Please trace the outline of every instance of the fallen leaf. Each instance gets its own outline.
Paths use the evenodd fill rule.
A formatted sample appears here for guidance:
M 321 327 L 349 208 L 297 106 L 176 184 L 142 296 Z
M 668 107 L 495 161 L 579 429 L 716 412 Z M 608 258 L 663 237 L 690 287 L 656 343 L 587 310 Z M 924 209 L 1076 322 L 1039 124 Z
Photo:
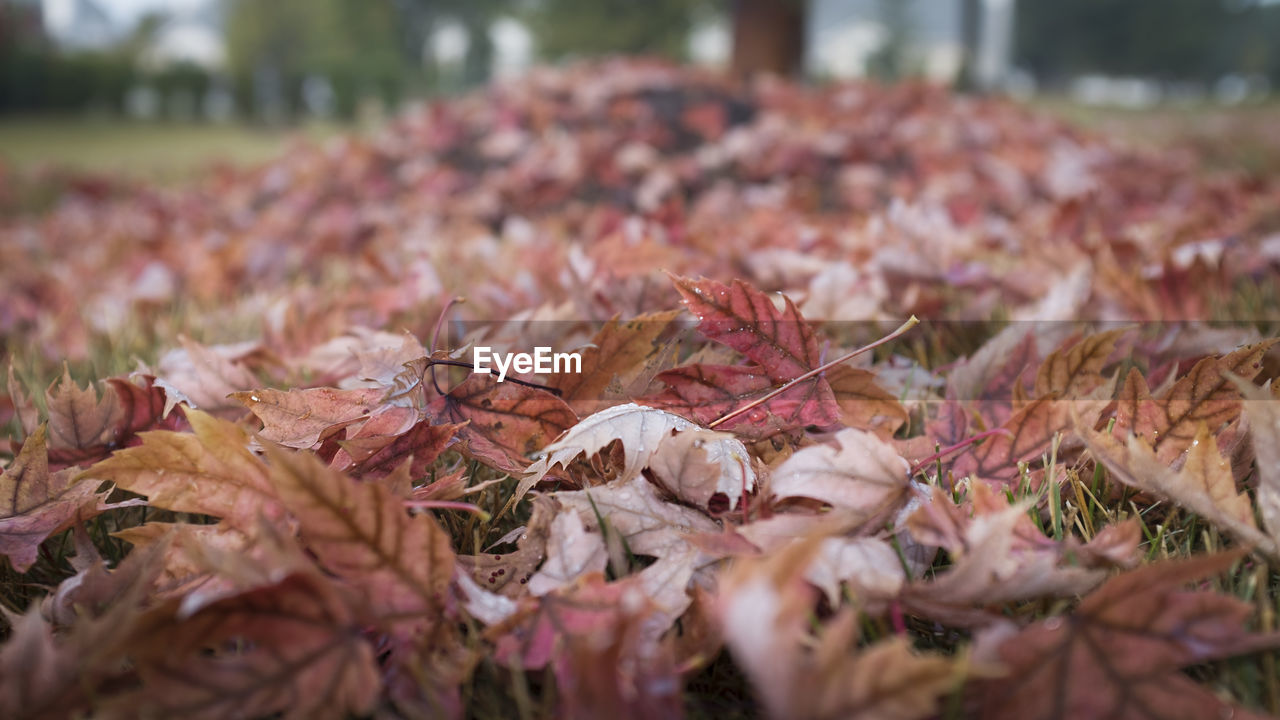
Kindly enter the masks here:
M 909 418 L 907 411 L 896 397 L 879 385 L 873 372 L 843 365 L 827 371 L 825 375 L 840 411 L 840 422 L 849 427 L 864 430 L 872 430 L 891 437 Z
M 141 446 L 121 450 L 83 472 L 78 477 L 113 481 L 118 487 L 147 496 L 149 505 L 174 511 L 206 514 L 222 518 L 238 529 L 252 533 L 260 513 L 274 519 L 283 514 L 275 491 L 268 479 L 268 469 L 248 448 L 249 438 L 238 426 L 195 409 L 190 409 L 185 413 L 194 433 L 155 431 L 141 433 Z
M 384 393 L 380 390 L 367 388 L 344 390 L 329 388 L 312 388 L 284 391 L 265 389 L 232 393 L 231 397 L 248 407 L 263 423 L 262 437 L 285 446 L 299 449 L 312 447 L 324 435 L 367 416 L 379 403 Z
M 40 544 L 50 536 L 68 528 L 78 519 L 87 520 L 109 509 L 138 504 L 135 500 L 109 506 L 104 502 L 105 494 L 98 495 L 99 480 L 79 478 L 76 469 L 66 469 L 51 473 L 49 469 L 45 426 L 41 425 L 26 441 L 13 463 L 0 474 L 0 554 L 6 555 L 16 571 L 25 572 L 35 563 Z
M 68 370 L 65 366 L 63 375 L 56 389 L 52 386 L 46 392 L 46 399 L 49 415 L 49 437 L 48 442 L 50 450 L 81 450 L 104 445 L 113 440 L 115 426 L 119 422 L 122 410 L 113 392 L 106 392 L 101 398 L 91 385 L 81 390 L 72 379 Z
M 743 494 L 754 489 L 756 478 L 746 446 L 729 434 L 710 431 L 699 428 L 688 428 L 660 441 L 656 451 L 648 461 L 648 466 L 657 480 L 680 500 L 708 510 L 713 495 L 723 494 L 730 508 L 736 507 Z
M 1213 433 L 1237 416 L 1241 409 L 1240 395 L 1228 375 L 1251 379 L 1261 371 L 1263 355 L 1279 340 L 1269 340 L 1241 348 L 1221 357 L 1203 359 L 1158 398 L 1153 398 L 1145 383 L 1135 371 L 1131 371 L 1118 401 L 1114 433 L 1122 438 L 1129 432 L 1145 437 L 1163 462 L 1170 463 L 1191 445 L 1202 423 Z
M 527 456 L 543 447 L 577 422 L 577 418 L 570 407 L 552 393 L 509 382 L 499 383 L 490 375 L 472 373 L 459 385 L 430 404 L 428 411 L 434 417 L 456 423 L 468 423 L 456 433 L 461 443 L 460 448 L 470 456 L 505 472 L 516 474 L 524 472 L 528 464 Z
M 1234 382 L 1244 398 L 1244 412 L 1247 418 L 1256 460 L 1257 480 L 1257 503 L 1265 529 L 1275 543 L 1280 547 L 1280 398 L 1276 394 L 1280 385 L 1272 381 L 1270 389 L 1258 387 L 1240 378 Z
M 978 682 L 971 691 L 976 703 L 970 712 L 985 718 L 1154 717 L 1168 718 L 1239 717 L 1244 711 L 1227 704 L 1177 671 L 1186 666 L 1280 645 L 1280 636 L 1249 634 L 1242 625 L 1253 609 L 1248 602 L 1210 591 L 1183 590 L 1185 584 L 1223 571 L 1240 556 L 1233 553 L 1158 563 L 1117 576 L 1084 599 L 1075 611 L 1064 617 L 1051 617 L 1009 636 L 979 636 L 976 653 L 998 658 L 1007 667 L 1008 676 Z
M 700 512 L 662 500 L 649 482 L 639 476 L 628 480 L 618 479 L 606 485 L 584 490 L 555 493 L 554 497 L 567 509 L 576 510 L 590 529 L 599 530 L 597 515 L 608 523 L 609 528 L 623 536 L 632 553 L 657 557 L 679 550 L 687 545 L 684 534 L 718 532 L 719 528 L 715 522 Z
M 576 511 L 559 512 L 551 523 L 550 534 L 547 542 L 546 559 L 541 568 L 528 580 L 528 592 L 535 596 L 544 595 L 551 591 L 571 584 L 586 574 L 604 572 L 608 559 L 603 540 L 598 533 L 589 533 Z
M 903 499 L 908 483 L 909 464 L 890 445 L 870 432 L 847 428 L 834 435 L 839 448 L 824 443 L 799 450 L 774 470 L 770 486 L 773 496 L 780 499 L 801 497 L 816 499 L 837 508 L 855 511 L 867 519 L 888 512 Z
M 245 591 L 206 606 L 185 621 L 154 633 L 138 664 L 143 687 L 114 700 L 113 705 L 121 712 L 200 718 L 255 717 L 280 713 L 287 718 L 340 718 L 370 713 L 382 688 L 373 648 L 362 635 L 362 628 L 340 593 L 318 574 L 292 574 L 272 584 Z
M 777 383 L 761 368 L 754 366 L 737 366 L 694 364 L 668 370 L 658 375 L 656 379 L 666 385 L 666 390 L 641 400 L 646 404 L 683 415 L 707 425 L 776 389 Z M 826 383 L 805 381 L 797 384 L 748 412 L 734 417 L 722 427 L 745 437 L 759 439 L 809 426 L 829 427 L 837 422 L 839 410 L 831 389 Z
M 397 632 L 414 632 L 437 621 L 454 571 L 454 555 L 448 535 L 427 515 L 408 515 L 399 499 L 377 483 L 359 483 L 304 452 L 292 452 L 268 447 L 267 456 L 271 463 L 270 480 L 284 506 L 297 520 L 302 541 L 326 569 L 354 584 Z
M 1077 428 L 1093 457 L 1110 471 L 1113 477 L 1127 485 L 1169 500 L 1197 514 L 1238 539 L 1274 557 L 1279 557 L 1276 542 L 1256 528 L 1252 504 L 1247 493 L 1239 492 L 1231 472 L 1230 462 L 1220 454 L 1216 440 L 1205 425 L 1201 424 L 1180 468 L 1176 471 L 1161 460 L 1149 443 L 1135 435 L 1130 435 L 1123 444 L 1104 432 L 1093 432 L 1082 424 Z
M 821 365 L 821 357 L 814 331 L 791 301 L 784 296 L 782 310 L 775 306 L 770 297 L 740 280 L 735 280 L 731 286 L 707 279 L 697 280 L 675 277 L 673 280 L 687 307 L 700 319 L 698 330 L 709 338 L 729 346 L 755 363 L 775 382 L 784 382 L 795 378 Z
M 563 392 L 561 396 L 578 414 L 589 414 L 602 409 L 614 401 L 629 401 L 631 394 L 642 393 L 650 378 L 659 370 L 656 366 L 666 354 L 674 321 L 681 314 L 675 310 L 641 314 L 627 321 L 620 321 L 616 316 L 601 327 L 588 346 L 581 350 L 582 366 L 580 373 L 562 373 L 553 377 L 552 384 Z
M 452 441 L 463 425 L 457 424 L 432 425 L 428 420 L 422 420 L 389 443 L 359 462 L 344 469 L 351 475 L 367 479 L 377 479 L 385 477 L 405 462 L 410 462 L 408 471 L 411 478 L 422 478 Z

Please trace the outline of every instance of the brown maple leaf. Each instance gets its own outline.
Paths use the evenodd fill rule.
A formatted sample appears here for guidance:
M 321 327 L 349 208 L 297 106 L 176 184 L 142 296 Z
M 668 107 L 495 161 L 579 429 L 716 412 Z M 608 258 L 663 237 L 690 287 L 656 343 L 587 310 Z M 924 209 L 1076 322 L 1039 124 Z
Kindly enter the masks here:
M 364 388 L 348 390 L 330 388 L 310 388 L 285 391 L 266 389 L 232 393 L 231 397 L 248 407 L 263 423 L 262 436 L 268 440 L 292 448 L 310 448 L 323 438 L 350 424 L 366 418 L 380 402 L 385 392 L 379 389 Z
M 359 482 L 327 466 L 311 454 L 267 447 L 267 456 L 270 461 L 270 481 L 285 508 L 297 519 L 302 541 L 326 569 L 358 587 L 377 614 L 399 633 L 412 633 L 435 624 L 440 619 L 455 561 L 448 535 L 427 515 L 409 515 L 402 502 L 380 484 Z
M 101 479 L 84 479 L 73 467 L 50 473 L 46 440 L 46 430 L 43 424 L 26 441 L 13 463 L 0 474 L 0 555 L 6 555 L 16 571 L 25 572 L 35 563 L 39 546 L 48 537 L 70 527 L 77 519 L 86 520 L 110 509 L 142 504 L 136 500 L 107 505 L 105 499 L 108 493 L 97 493 Z
M 581 350 L 582 366 L 580 373 L 562 373 L 552 377 L 551 384 L 562 392 L 561 397 L 579 414 L 591 414 L 610 405 L 631 400 L 632 396 L 643 393 L 649 382 L 671 360 L 674 323 L 680 312 L 675 310 L 643 314 L 623 322 L 615 316 L 598 331 L 589 345 Z
M 528 455 L 542 448 L 577 422 L 577 416 L 565 402 L 548 391 L 507 382 L 499 382 L 489 375 L 472 373 L 459 385 L 433 401 L 428 408 L 428 414 L 440 420 L 456 423 L 467 423 L 457 431 L 461 450 L 469 456 L 502 471 L 514 474 L 523 473 L 528 464 Z
M 121 450 L 83 472 L 79 477 L 114 481 L 117 486 L 146 496 L 152 506 L 183 512 L 200 513 L 219 517 L 241 530 L 252 532 L 260 514 L 270 518 L 281 518 L 282 511 L 276 492 L 268 480 L 268 468 L 248 448 L 249 438 L 238 426 L 195 409 L 188 409 L 185 414 L 194 432 L 154 431 L 141 433 L 141 446 Z
M 360 620 L 341 591 L 329 580 L 314 572 L 291 574 L 279 580 L 217 600 L 166 627 L 154 628 L 138 652 L 138 674 L 142 681 L 142 688 L 114 699 L 109 707 L 119 712 L 199 718 L 258 717 L 280 713 L 287 718 L 342 718 L 371 712 L 382 687 L 372 645 L 364 638 Z
M 1228 376 L 1236 376 L 1252 380 L 1261 370 L 1261 359 L 1278 340 L 1269 340 L 1241 348 L 1223 356 L 1203 359 L 1158 398 L 1152 396 L 1145 380 L 1136 369 L 1130 371 L 1118 398 L 1114 433 L 1120 437 L 1133 433 L 1146 438 L 1163 462 L 1171 462 L 1191 445 L 1202 423 L 1213 433 L 1239 415 L 1241 407 L 1240 394 Z
M 1183 590 L 1186 584 L 1226 570 L 1239 556 L 1237 552 L 1154 564 L 1115 577 L 1084 599 L 1076 610 L 1063 617 L 1050 617 L 1017 632 L 995 632 L 979 637 L 976 654 L 999 660 L 1009 673 L 1005 677 L 980 681 L 972 687 L 973 713 L 978 717 L 1047 720 L 1089 717 L 1191 718 L 1242 716 L 1246 711 L 1233 707 L 1177 671 L 1189 665 L 1280 646 L 1280 635 L 1251 635 L 1242 625 L 1253 609 L 1248 602 L 1210 591 Z

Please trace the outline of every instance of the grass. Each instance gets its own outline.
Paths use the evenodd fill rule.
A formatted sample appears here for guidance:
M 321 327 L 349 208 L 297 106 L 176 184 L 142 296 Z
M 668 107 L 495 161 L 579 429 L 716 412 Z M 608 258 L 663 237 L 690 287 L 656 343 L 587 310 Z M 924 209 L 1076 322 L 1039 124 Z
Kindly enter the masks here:
M 1200 165 L 1208 170 L 1235 170 L 1260 178 L 1280 176 L 1280 101 L 1230 107 L 1209 104 L 1165 105 L 1136 109 L 1088 106 L 1060 97 L 1040 97 L 1029 102 L 1031 108 L 1060 118 L 1073 125 L 1118 141 L 1128 146 L 1151 151 L 1159 151 L 1174 147 L 1191 151 Z
M 171 184 L 192 180 L 209 167 L 220 164 L 252 165 L 264 162 L 276 156 L 295 138 L 323 139 L 337 134 L 342 128 L 328 124 L 289 129 L 270 129 L 238 124 L 213 124 L 129 121 L 124 119 L 93 117 L 0 117 L 0 162 L 19 175 L 50 168 L 97 174 L 121 175 L 132 179 Z

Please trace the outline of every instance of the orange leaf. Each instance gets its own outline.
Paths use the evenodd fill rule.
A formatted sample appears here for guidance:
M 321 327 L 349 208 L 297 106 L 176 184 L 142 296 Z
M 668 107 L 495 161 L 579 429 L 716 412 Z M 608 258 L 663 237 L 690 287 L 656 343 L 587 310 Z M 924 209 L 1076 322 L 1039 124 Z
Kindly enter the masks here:
M 1099 373 L 1114 350 L 1118 339 L 1128 329 L 1117 329 L 1089 336 L 1068 348 L 1061 348 L 1050 354 L 1040 366 L 1035 382 L 1033 397 L 1040 397 L 1050 393 L 1057 393 L 1060 397 L 1069 398 L 1084 396 L 1102 385 L 1106 381 Z
M 329 388 L 313 388 L 285 391 L 266 389 L 234 393 L 230 396 L 248 407 L 263 423 L 262 437 L 285 446 L 299 449 L 311 447 L 328 433 L 368 415 L 380 402 L 384 394 L 383 390 L 366 388 L 347 390 Z
M 582 372 L 554 375 L 551 384 L 561 390 L 563 399 L 579 414 L 590 414 L 616 402 L 629 401 L 631 393 L 640 393 L 656 373 L 663 369 L 669 355 L 671 328 L 679 312 L 674 310 L 643 314 L 624 322 L 614 317 L 596 333 L 589 346 L 581 350 Z
M 85 471 L 80 476 L 115 482 L 117 486 L 146 496 L 152 506 L 183 512 L 201 513 L 220 517 L 239 529 L 252 533 L 259 514 L 278 518 L 282 509 L 267 478 L 267 468 L 248 448 L 248 437 L 238 426 L 194 409 L 187 409 L 186 415 L 194 433 L 155 431 L 142 433 L 140 446 L 119 451 Z
M 401 632 L 434 625 L 442 609 L 455 563 L 448 535 L 427 515 L 408 515 L 401 501 L 378 483 L 360 483 L 329 467 L 310 454 L 268 447 L 267 455 L 271 463 L 271 481 L 285 506 L 297 519 L 302 540 L 328 570 L 360 587 L 371 604 Z

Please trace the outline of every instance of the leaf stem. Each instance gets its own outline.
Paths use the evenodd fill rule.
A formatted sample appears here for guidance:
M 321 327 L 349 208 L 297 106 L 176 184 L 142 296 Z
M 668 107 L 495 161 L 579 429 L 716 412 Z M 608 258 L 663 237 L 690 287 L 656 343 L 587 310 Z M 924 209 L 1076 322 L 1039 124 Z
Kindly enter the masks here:
M 730 412 L 709 424 L 707 428 L 714 428 L 750 410 L 763 404 L 800 383 L 822 373 L 859 355 L 892 341 L 906 332 L 919 323 L 918 318 L 913 315 L 892 333 L 870 344 L 857 349 L 805 373 L 789 381 L 778 388 L 735 410 Z
M 487 520 L 489 516 L 488 512 L 476 505 L 469 503 L 451 501 L 429 500 L 406 500 L 403 505 L 408 508 L 423 509 L 447 509 L 465 511 L 473 514 L 479 517 L 483 520 Z
M 428 351 L 429 355 L 434 354 L 440 333 L 445 323 L 449 311 L 454 304 L 465 302 L 465 298 L 458 296 L 453 296 L 447 300 L 438 317 L 434 327 Z M 430 373 L 432 384 L 438 395 L 445 395 L 438 384 L 434 369 L 434 363 L 427 366 Z

